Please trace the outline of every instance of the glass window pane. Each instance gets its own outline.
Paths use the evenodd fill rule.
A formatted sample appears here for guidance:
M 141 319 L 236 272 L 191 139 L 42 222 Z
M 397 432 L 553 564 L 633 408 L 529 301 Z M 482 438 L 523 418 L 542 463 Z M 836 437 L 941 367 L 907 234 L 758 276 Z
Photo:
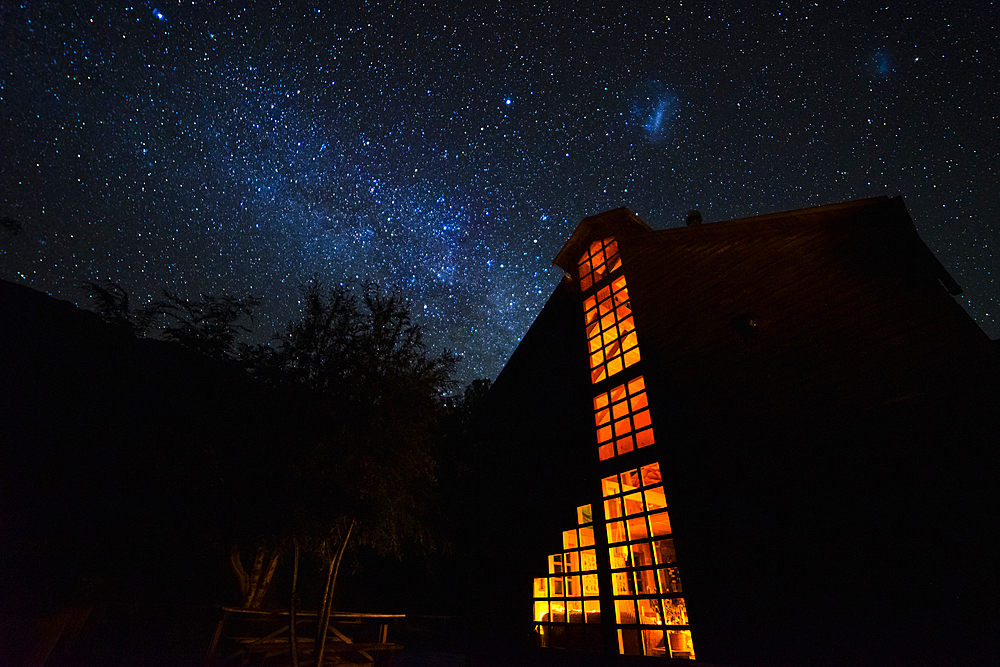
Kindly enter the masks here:
M 565 592 L 567 597 L 582 597 L 582 593 L 580 577 L 579 575 L 567 576 L 565 584 L 566 586 Z
M 682 587 L 680 578 L 678 568 L 662 568 L 657 571 L 658 577 L 660 584 L 660 590 L 665 593 L 678 593 L 682 592 Z
M 595 397 L 594 402 L 595 410 L 606 407 L 608 404 L 608 393 L 602 393 Z
M 606 369 L 602 366 L 591 372 L 592 383 L 596 384 L 602 381 L 606 378 Z
M 652 551 L 649 542 L 643 542 L 639 543 L 631 544 L 633 562 L 633 566 L 637 567 L 653 565 L 654 564 Z
M 597 292 L 596 298 L 599 303 L 603 301 L 608 299 L 611 295 L 610 286 L 605 286 Z
M 641 356 L 638 347 L 634 347 L 626 352 L 624 356 L 624 363 L 625 367 L 633 365 L 641 360 Z
M 600 622 L 600 602 L 597 600 L 584 600 L 583 605 L 585 618 L 587 623 L 596 623 Z
M 584 527 L 579 529 L 580 537 L 580 546 L 583 547 L 592 546 L 595 544 L 594 531 L 593 527 Z
M 539 598 L 540 597 L 548 597 L 548 591 L 547 578 L 534 578 L 534 590 L 533 597 Z
M 616 614 L 616 621 L 621 624 L 632 624 L 636 623 L 635 604 L 633 600 L 615 600 Z
M 612 405 L 612 415 L 615 420 L 618 420 L 628 415 L 630 410 L 627 401 L 622 401 Z
M 621 568 L 626 568 L 629 564 L 629 552 L 627 546 L 609 547 L 610 566 L 612 569 Z
M 684 600 L 683 598 L 662 599 L 664 620 L 664 625 L 688 625 L 688 617 Z
M 607 372 L 609 376 L 617 373 L 621 371 L 624 367 L 623 362 L 621 357 L 617 357 L 607 362 Z
M 612 573 L 612 589 L 615 596 L 633 595 L 634 591 L 632 585 L 631 573 L 626 571 L 627 572 L 618 572 Z
M 642 649 L 639 630 L 631 629 L 618 629 L 619 641 L 619 645 L 620 653 L 624 655 L 642 655 Z
M 656 574 L 655 570 L 638 570 L 636 573 L 636 590 L 638 594 L 643 594 L 654 595 L 657 593 L 656 582 Z
M 554 555 L 549 555 L 549 574 L 558 574 L 562 573 L 562 554 L 558 554 Z
M 667 631 L 668 639 L 668 644 L 670 652 L 670 657 L 675 658 L 695 659 L 695 655 L 690 631 L 686 630 L 680 631 L 672 631 Z
M 578 545 L 577 533 L 576 529 L 563 531 L 563 549 L 573 549 L 578 548 L 579 544 Z
M 622 542 L 626 540 L 624 524 L 620 521 L 613 522 L 606 523 L 609 544 L 613 544 L 618 542 Z
M 630 406 L 633 411 L 637 411 L 642 409 L 646 407 L 648 403 L 647 402 L 646 394 L 647 393 L 643 392 L 630 398 Z
M 534 621 L 549 621 L 549 601 L 536 601 L 534 604 Z
M 631 515 L 640 513 L 644 511 L 642 497 L 641 493 L 637 492 L 624 496 L 624 507 L 626 515 Z
M 596 558 L 596 552 L 593 548 L 588 550 L 583 550 L 581 553 L 580 567 L 581 571 L 592 571 L 597 569 Z
M 635 435 L 636 447 L 641 448 L 653 444 L 654 440 L 653 430 L 650 428 L 639 432 Z
M 661 630 L 642 630 L 644 654 L 647 656 L 666 657 L 666 647 L 664 641 L 664 632 Z
M 618 481 L 618 475 L 613 476 L 602 479 L 602 492 L 605 497 L 619 493 L 620 489 Z
M 642 482 L 644 486 L 652 486 L 660 483 L 661 479 L 660 468 L 657 462 L 643 467 L 641 469 Z
M 613 291 L 618 292 L 626 287 L 626 281 L 624 276 L 620 276 L 612 282 L 612 287 Z
M 657 540 L 653 542 L 654 552 L 657 564 L 667 564 L 676 562 L 676 556 L 672 538 Z
M 659 601 L 655 599 L 639 599 L 638 604 L 640 622 L 645 625 L 662 625 L 662 618 L 660 612 L 660 608 Z
M 550 603 L 551 607 L 551 620 L 554 622 L 565 622 L 565 603 L 561 601 L 553 601 Z
M 608 520 L 620 518 L 623 516 L 622 507 L 620 498 L 612 498 L 604 501 L 605 513 L 605 519 Z
M 597 438 L 599 444 L 611 440 L 612 436 L 612 429 L 610 425 L 601 427 L 597 431 Z
M 663 487 L 659 485 L 658 487 L 648 488 L 644 491 L 645 500 L 649 511 L 652 511 L 665 508 L 666 504 Z
M 578 524 L 583 525 L 591 523 L 593 521 L 592 516 L 592 509 L 590 504 L 577 507 L 578 520 Z
M 622 491 L 631 491 L 637 489 L 639 486 L 639 476 L 637 470 L 631 470 L 621 473 Z
M 598 575 L 594 574 L 582 575 L 582 579 L 583 595 L 586 597 L 599 597 L 599 592 Z
M 625 385 L 619 385 L 610 390 L 610 398 L 613 403 L 620 401 L 625 398 Z
M 634 447 L 634 441 L 632 435 L 625 436 L 627 437 L 617 439 L 615 442 L 616 449 L 619 454 L 624 454 L 633 451 Z
M 611 458 L 615 455 L 613 444 L 609 442 L 609 443 L 599 446 L 599 460 L 603 461 Z
M 564 595 L 563 578 L 561 577 L 549 577 L 550 597 L 561 597 Z
M 585 311 L 589 311 L 596 307 L 596 301 L 595 296 L 591 295 L 584 300 L 583 305 Z
M 665 511 L 649 515 L 651 534 L 654 536 L 667 535 L 671 533 L 669 517 L 667 512 Z
M 575 572 L 579 572 L 579 552 L 575 551 L 571 551 L 564 555 L 564 568 L 567 573 Z
M 647 538 L 649 536 L 647 530 L 645 518 L 641 516 L 640 517 L 629 519 L 627 519 L 629 539 L 632 540 L 639 540 Z
M 567 607 L 567 621 L 570 623 L 584 623 L 583 608 L 582 601 L 567 601 L 566 605 Z

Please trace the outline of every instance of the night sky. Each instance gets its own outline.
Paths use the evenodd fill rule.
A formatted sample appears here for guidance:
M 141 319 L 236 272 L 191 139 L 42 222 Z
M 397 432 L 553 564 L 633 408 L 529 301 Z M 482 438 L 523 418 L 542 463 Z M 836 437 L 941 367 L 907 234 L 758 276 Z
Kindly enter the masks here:
M 81 280 L 119 282 L 141 306 L 167 288 L 183 295 L 253 295 L 262 301 L 261 331 L 277 331 L 298 309 L 298 286 L 317 274 L 330 283 L 371 279 L 409 297 L 435 348 L 444 346 L 464 354 L 458 378 L 495 377 L 562 275 L 550 262 L 582 217 L 626 204 L 655 229 L 679 226 L 690 208 L 699 208 L 707 222 L 873 196 L 902 194 L 923 239 L 965 290 L 961 302 L 992 339 L 999 336 L 997 282 L 1000 235 L 1000 89 L 997 40 L 1000 12 L 993 2 L 839 2 L 793 3 L 663 2 L 590 9 L 572 2 L 368 3 L 362 8 L 323 2 L 250 3 L 161 0 L 136 3 L 1 1 L 0 6 L 0 217 L 18 221 L 24 230 L 14 237 L 0 228 L 0 276 L 87 306 Z

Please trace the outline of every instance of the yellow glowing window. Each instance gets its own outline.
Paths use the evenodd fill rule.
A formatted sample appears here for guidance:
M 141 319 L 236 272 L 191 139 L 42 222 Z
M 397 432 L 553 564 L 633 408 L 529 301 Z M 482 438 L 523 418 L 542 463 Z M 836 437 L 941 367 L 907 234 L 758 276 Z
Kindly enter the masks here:
M 579 547 L 585 547 L 592 546 L 595 544 L 594 539 L 594 531 L 592 525 L 587 527 L 583 527 L 579 529 Z
M 614 546 L 609 548 L 609 554 L 612 569 L 628 567 L 629 562 L 629 552 L 627 546 Z
M 608 537 L 608 542 L 612 544 L 619 542 L 623 542 L 626 540 L 624 523 L 620 521 L 610 522 L 606 524 Z
M 587 623 L 593 623 L 600 622 L 600 603 L 596 600 L 584 600 L 584 614 Z M 596 575 L 592 575 L 595 581 L 595 586 L 593 596 L 597 596 L 596 581 Z M 589 593 L 585 593 L 585 595 L 590 595 Z
M 582 597 L 582 592 L 580 578 L 577 574 L 576 576 L 570 576 L 566 577 L 566 597 Z
M 534 621 L 546 621 L 550 620 L 549 615 L 549 601 L 536 601 L 534 604 Z
M 632 587 L 631 574 L 628 572 L 617 572 L 612 574 L 612 589 L 615 596 L 633 595 L 634 591 Z
M 596 556 L 596 551 L 592 549 L 588 550 L 583 550 L 581 553 L 581 571 L 592 571 L 597 569 Z
M 666 508 L 666 503 L 664 493 L 662 486 L 657 486 L 659 487 L 647 488 L 643 491 L 648 511 L 653 511 Z
M 595 397 L 594 401 L 599 460 L 606 460 L 619 455 L 653 444 L 654 439 L 643 377 L 639 376 L 625 384 L 619 385 Z
M 543 598 L 548 596 L 548 584 L 546 578 L 534 578 L 534 591 L 533 596 L 537 598 L 541 597 Z
M 645 517 L 639 517 L 627 520 L 628 532 L 630 540 L 638 540 L 647 538 L 649 535 L 647 529 Z
M 594 574 L 582 575 L 582 579 L 583 593 L 584 597 L 595 597 L 599 596 L 599 592 L 598 575 Z M 595 610 L 599 612 L 599 606 L 597 606 Z M 600 619 L 594 619 L 595 621 Z
M 550 577 L 549 579 L 550 593 L 551 597 L 561 597 L 564 595 L 563 586 L 563 577 Z
M 554 555 L 549 555 L 549 574 L 557 574 L 562 573 L 562 569 L 563 563 L 562 558 L 562 554 L 558 554 Z
M 662 599 L 664 622 L 665 625 L 688 625 L 688 617 L 685 603 L 683 598 Z
M 639 351 L 625 277 L 621 276 L 612 283 L 598 290 L 596 294 L 584 299 L 585 323 L 587 333 L 592 382 L 596 383 L 619 372 L 640 360 Z
M 551 601 L 551 620 L 557 622 L 565 622 L 565 603 L 561 601 Z
M 613 237 L 598 241 L 594 241 L 584 254 L 579 263 L 579 271 L 581 290 L 586 291 L 595 284 L 601 282 L 606 276 L 620 268 L 621 264 L 617 244 Z
M 636 623 L 635 604 L 635 600 L 625 599 L 616 599 L 615 603 L 616 619 L 619 624 L 632 624 Z
M 685 658 L 695 660 L 695 655 L 690 631 L 686 630 L 679 630 L 677 631 L 667 631 L 668 639 L 667 644 L 669 648 L 671 658 Z
M 570 573 L 579 571 L 579 552 L 572 551 L 565 554 L 564 559 L 564 564 L 565 572 Z
M 567 618 L 569 623 L 583 623 L 584 619 L 582 601 L 567 601 Z

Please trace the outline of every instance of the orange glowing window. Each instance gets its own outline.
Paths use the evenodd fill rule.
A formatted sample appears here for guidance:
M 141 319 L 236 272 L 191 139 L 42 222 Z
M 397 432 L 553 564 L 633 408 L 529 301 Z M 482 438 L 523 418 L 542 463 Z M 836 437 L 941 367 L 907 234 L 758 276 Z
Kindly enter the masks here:
M 534 597 L 539 598 L 548 597 L 548 580 L 545 578 L 534 578 Z
M 643 378 L 640 376 L 598 395 L 594 400 L 599 459 L 604 460 L 653 444 L 655 440 L 651 426 L 651 421 Z
M 598 290 L 596 294 L 584 299 L 584 307 L 592 378 L 592 382 L 596 383 L 619 372 L 640 360 L 638 346 L 625 277 L 620 275 L 613 283 Z
M 669 535 L 671 533 L 671 529 L 669 517 L 666 511 L 662 511 L 654 514 L 649 515 L 650 531 L 653 536 Z
M 587 547 L 595 545 L 594 538 L 594 531 L 592 526 L 579 528 L 579 547 Z
M 620 487 L 618 479 L 618 475 L 613 475 L 613 476 L 602 479 L 602 493 L 604 497 L 614 495 L 620 492 Z
M 574 549 L 578 547 L 577 533 L 576 529 L 563 531 L 563 549 Z
M 566 553 L 564 556 L 564 564 L 565 572 L 570 573 L 579 571 L 579 552 L 572 551 Z
M 592 571 L 597 569 L 596 550 L 592 549 L 587 550 L 583 550 L 580 557 L 581 571 Z
M 629 552 L 627 546 L 615 546 L 609 548 L 609 555 L 612 569 L 628 567 L 629 561 Z
M 613 237 L 592 243 L 579 262 L 579 276 L 582 291 L 586 291 L 609 275 L 621 267 L 621 261 L 619 256 L 617 244 Z
M 579 525 L 583 525 L 592 523 L 592 509 L 590 504 L 577 507 L 578 523 Z M 582 546 L 587 546 L 586 544 L 582 544 Z M 581 542 L 582 540 L 582 532 L 581 534 Z

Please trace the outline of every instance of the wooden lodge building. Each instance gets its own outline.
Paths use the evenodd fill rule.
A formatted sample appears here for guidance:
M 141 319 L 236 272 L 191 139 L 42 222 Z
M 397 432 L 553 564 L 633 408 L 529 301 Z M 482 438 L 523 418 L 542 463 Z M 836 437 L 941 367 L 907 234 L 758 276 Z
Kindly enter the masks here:
M 491 508 L 476 569 L 488 574 L 476 594 L 491 624 L 508 627 L 544 648 L 704 661 L 708 664 L 988 664 L 997 654 L 997 531 L 998 349 L 954 299 L 962 290 L 919 238 L 901 198 L 875 198 L 763 216 L 655 231 L 624 207 L 584 219 L 554 260 L 566 274 L 503 370 L 489 394 L 483 434 L 485 506 Z

